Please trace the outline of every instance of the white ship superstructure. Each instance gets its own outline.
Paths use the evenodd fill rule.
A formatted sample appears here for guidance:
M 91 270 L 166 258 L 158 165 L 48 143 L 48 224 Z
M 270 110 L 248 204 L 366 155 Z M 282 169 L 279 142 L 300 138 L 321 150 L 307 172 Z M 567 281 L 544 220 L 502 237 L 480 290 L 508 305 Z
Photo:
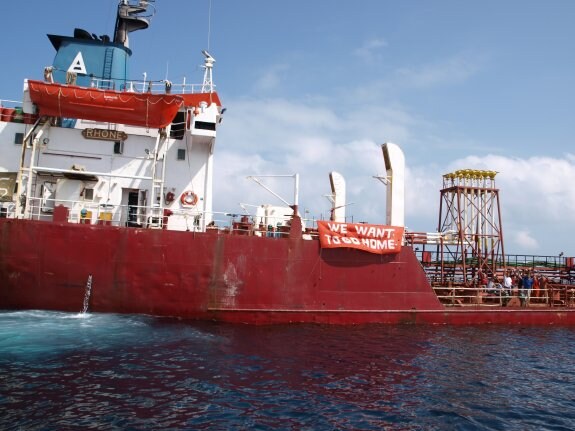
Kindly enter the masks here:
M 51 220 L 55 206 L 62 205 L 68 209 L 68 221 L 74 222 L 183 230 L 204 230 L 213 219 L 212 198 L 212 162 L 217 126 L 221 120 L 222 108 L 212 80 L 214 58 L 204 50 L 204 80 L 202 84 L 175 84 L 168 81 L 131 81 L 126 78 L 127 60 L 131 53 L 127 45 L 127 33 L 148 26 L 145 5 L 120 3 L 114 41 L 105 36 L 97 37 L 76 28 L 73 37 L 48 35 L 57 52 L 53 64 L 45 69 L 43 81 L 25 81 L 23 103 L 2 101 L 0 129 L 2 160 L 0 168 L 0 206 L 3 217 Z M 165 115 L 174 116 L 165 123 Z

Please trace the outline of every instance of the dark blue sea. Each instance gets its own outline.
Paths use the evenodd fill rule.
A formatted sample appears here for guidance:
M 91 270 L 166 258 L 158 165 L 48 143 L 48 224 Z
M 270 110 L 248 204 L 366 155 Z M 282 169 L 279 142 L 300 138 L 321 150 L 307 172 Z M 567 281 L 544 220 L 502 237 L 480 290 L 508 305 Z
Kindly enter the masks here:
M 571 430 L 575 429 L 575 329 L 514 327 L 324 326 L 316 325 L 252 326 L 189 322 L 151 317 L 30 311 L 0 313 L 0 430 Z

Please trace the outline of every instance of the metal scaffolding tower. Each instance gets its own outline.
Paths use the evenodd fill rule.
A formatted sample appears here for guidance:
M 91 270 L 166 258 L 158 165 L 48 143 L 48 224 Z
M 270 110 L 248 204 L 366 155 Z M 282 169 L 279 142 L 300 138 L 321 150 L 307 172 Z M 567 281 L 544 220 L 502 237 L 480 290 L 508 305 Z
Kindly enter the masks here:
M 505 268 L 505 258 L 499 199 L 499 191 L 495 186 L 495 177 L 498 172 L 492 171 L 464 169 L 443 175 L 443 187 L 441 193 L 438 231 L 444 239 L 438 247 L 438 255 L 442 256 L 442 262 L 451 262 L 450 268 L 446 267 L 441 271 L 444 279 L 467 282 L 478 276 L 480 271 L 486 275 L 495 275 L 498 268 Z

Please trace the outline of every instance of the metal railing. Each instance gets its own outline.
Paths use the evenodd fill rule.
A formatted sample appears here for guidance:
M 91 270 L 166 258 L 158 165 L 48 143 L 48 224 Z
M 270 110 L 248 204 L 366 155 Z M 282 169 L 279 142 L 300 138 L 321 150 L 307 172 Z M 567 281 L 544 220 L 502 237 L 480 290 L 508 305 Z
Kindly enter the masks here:
M 22 105 L 22 101 L 17 101 L 6 99 L 0 99 L 0 108 L 14 108 L 21 107 Z
M 462 307 L 466 306 L 489 307 L 499 306 L 516 307 L 564 307 L 575 308 L 575 286 L 571 285 L 556 284 L 550 283 L 546 288 L 522 289 L 517 288 L 507 289 L 499 287 L 488 289 L 484 286 L 474 287 L 459 285 L 442 286 L 434 285 L 433 289 L 441 303 L 447 306 L 457 306 Z
M 90 82 L 90 87 L 98 89 L 131 92 L 136 93 L 169 94 L 194 94 L 203 92 L 203 84 L 188 84 L 184 82 L 180 84 L 175 84 L 169 81 L 164 80 L 158 81 L 134 80 L 127 81 L 125 80 L 105 79 L 93 77 Z M 217 86 L 213 85 L 214 89 Z
M 502 276 L 505 271 L 531 271 L 552 278 L 554 282 L 564 284 L 575 284 L 575 258 L 561 256 L 515 255 L 507 254 L 504 261 L 501 256 L 493 260 L 487 259 L 489 264 L 496 268 L 495 275 Z M 477 258 L 469 257 L 464 260 L 460 258 L 455 259 L 451 254 L 428 250 L 424 248 L 415 247 L 414 251 L 431 282 L 444 282 L 451 281 L 457 283 L 464 283 L 470 281 L 465 279 L 463 269 L 464 263 L 468 273 L 473 272 L 471 268 L 477 267 Z
M 14 101 L 6 99 L 0 99 L 0 121 L 7 122 L 33 124 L 36 119 L 37 119 L 37 115 L 29 114 L 24 113 L 22 107 L 22 101 Z
M 37 198 L 28 198 L 27 205 L 27 219 L 50 222 L 54 220 L 54 211 L 57 206 L 64 206 L 67 210 L 67 222 L 74 224 L 103 225 L 122 227 L 130 227 L 152 229 L 166 229 L 179 231 L 206 232 L 218 234 L 228 234 L 274 238 L 288 238 L 290 226 L 264 226 L 254 222 L 254 217 L 225 212 L 204 212 L 197 209 L 179 209 L 157 208 L 139 205 L 119 205 L 103 204 L 86 200 L 72 200 Z M 14 202 L 2 204 L 2 217 L 9 218 L 17 218 L 16 212 L 17 208 Z M 304 239 L 317 239 L 317 233 L 312 229 L 307 229 L 304 233 Z

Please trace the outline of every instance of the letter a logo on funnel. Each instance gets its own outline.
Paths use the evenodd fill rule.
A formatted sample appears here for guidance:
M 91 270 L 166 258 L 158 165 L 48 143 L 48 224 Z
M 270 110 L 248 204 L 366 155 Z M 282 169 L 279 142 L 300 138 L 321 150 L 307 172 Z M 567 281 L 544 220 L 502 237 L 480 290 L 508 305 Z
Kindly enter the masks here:
M 79 52 L 78 53 L 72 62 L 67 72 L 73 72 L 77 74 L 87 74 L 86 68 L 85 65 L 82 54 L 83 53 Z

